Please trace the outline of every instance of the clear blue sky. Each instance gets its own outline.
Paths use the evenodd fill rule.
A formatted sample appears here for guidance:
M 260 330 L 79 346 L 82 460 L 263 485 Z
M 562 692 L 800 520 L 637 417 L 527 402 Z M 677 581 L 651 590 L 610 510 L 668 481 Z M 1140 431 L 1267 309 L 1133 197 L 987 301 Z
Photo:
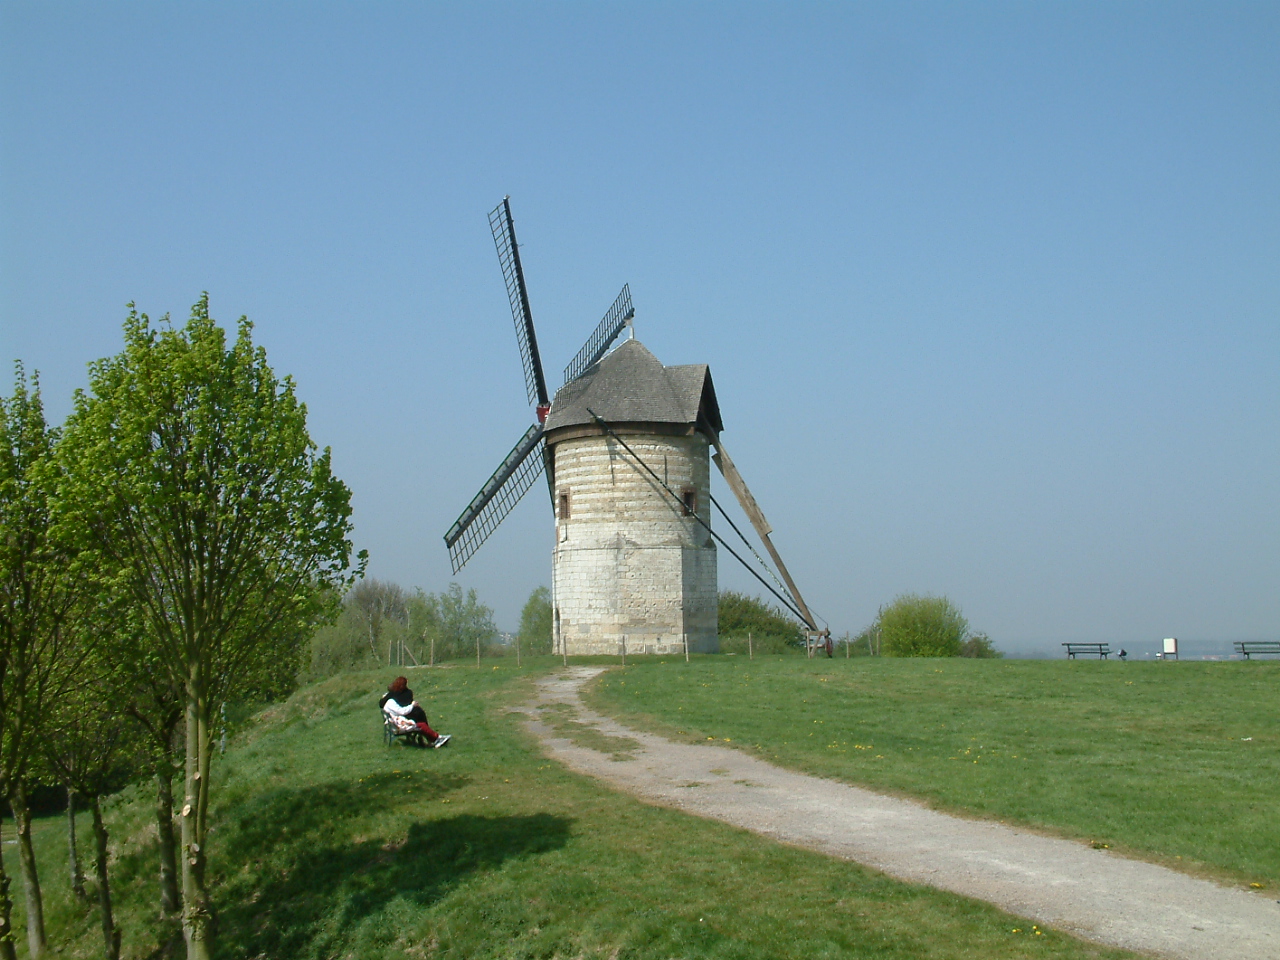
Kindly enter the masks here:
M 372 552 L 371 574 L 438 591 L 451 579 L 442 534 L 531 419 L 486 212 L 511 194 L 541 343 L 553 381 L 622 286 L 632 284 L 639 337 L 665 364 L 710 363 L 726 423 L 725 441 L 776 529 L 776 541 L 811 604 L 837 631 L 861 629 L 900 591 L 946 593 L 1006 650 L 1049 650 L 1068 638 L 1138 644 L 1276 637 L 1280 629 L 1280 8 L 1277 4 L 830 4 L 2 3 L 0 14 L 0 357 L 41 371 L 50 415 L 61 420 L 92 359 L 118 351 L 126 303 L 182 320 L 203 289 L 224 324 L 249 315 L 276 371 L 296 377 L 316 437 L 354 492 L 358 544 Z M 550 576 L 551 514 L 539 486 L 461 574 L 512 628 L 524 598 Z M 722 555 L 721 586 L 753 584 Z

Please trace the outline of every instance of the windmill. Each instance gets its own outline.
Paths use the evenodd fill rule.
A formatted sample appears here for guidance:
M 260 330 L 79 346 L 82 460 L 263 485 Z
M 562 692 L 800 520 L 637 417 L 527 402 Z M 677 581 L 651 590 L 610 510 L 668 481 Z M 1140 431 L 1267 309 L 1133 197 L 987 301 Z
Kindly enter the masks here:
M 770 526 L 720 440 L 723 425 L 709 368 L 704 364 L 666 367 L 634 337 L 609 351 L 635 315 L 627 285 L 564 372 L 564 384 L 552 399 L 548 394 L 509 202 L 507 197 L 488 216 L 508 294 L 534 420 L 444 537 L 456 574 L 545 472 L 556 526 L 552 584 L 555 651 L 580 654 L 711 652 L 717 649 L 717 543 L 738 559 L 817 637 L 821 632 L 772 543 Z M 721 509 L 710 491 L 710 462 L 719 468 L 783 578 L 771 585 L 711 527 L 711 506 Z M 754 549 L 721 508 L 731 528 L 754 554 Z

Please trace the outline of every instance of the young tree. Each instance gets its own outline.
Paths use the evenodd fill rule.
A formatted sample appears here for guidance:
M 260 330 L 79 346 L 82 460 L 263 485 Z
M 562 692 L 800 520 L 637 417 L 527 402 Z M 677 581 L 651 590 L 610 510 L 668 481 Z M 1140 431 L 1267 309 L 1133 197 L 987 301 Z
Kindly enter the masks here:
M 402 631 L 395 629 L 404 625 L 407 617 L 407 598 L 403 589 L 397 584 L 371 578 L 360 581 L 345 597 L 345 606 L 360 622 L 368 641 L 371 658 L 375 663 L 389 663 L 392 655 L 391 646 L 394 640 L 401 639 Z
M 480 602 L 474 587 L 464 592 L 460 585 L 452 583 L 447 590 L 438 595 L 441 638 L 437 646 L 437 659 L 468 657 L 498 640 L 498 632 L 493 620 L 493 612 L 491 608 Z
M 141 739 L 141 754 L 155 782 L 160 904 L 162 914 L 173 917 L 181 908 L 172 785 L 177 768 L 174 761 L 182 755 L 178 742 L 184 711 L 184 692 L 155 654 L 156 644 L 148 638 L 137 610 L 133 608 L 121 617 L 114 644 L 114 656 L 130 668 L 119 684 L 118 694 Z
M 26 902 L 28 947 L 32 959 L 47 955 L 41 894 L 31 836 L 26 792 L 28 767 L 33 755 L 38 722 L 46 705 L 57 699 L 72 681 L 75 657 L 62 626 L 85 581 L 71 570 L 72 555 L 66 544 L 57 539 L 53 517 L 54 495 L 58 477 L 54 457 L 58 436 L 45 422 L 37 377 L 29 388 L 21 365 L 17 367 L 14 396 L 0 400 L 0 785 L 16 820 L 19 860 Z M 0 862 L 0 958 L 12 958 L 9 881 Z
M 405 633 L 406 641 L 418 664 L 427 664 L 432 662 L 432 644 L 441 636 L 441 616 L 439 598 L 435 595 L 427 593 L 420 588 L 415 588 L 406 603 L 406 616 Z
M 70 785 L 64 784 L 66 793 L 68 829 L 69 865 L 69 876 L 71 889 L 74 895 L 81 899 L 87 899 L 84 877 L 79 858 L 76 831 L 76 816 L 75 791 Z
M 297 401 L 293 381 L 276 377 L 251 337 L 252 325 L 242 317 L 234 344 L 210 316 L 205 294 L 183 328 L 153 328 L 147 316 L 132 308 L 124 326 L 125 350 L 90 366 L 90 393 L 78 392 L 61 449 L 68 477 L 64 493 L 68 526 L 83 533 L 100 566 L 137 609 L 153 645 L 154 663 L 183 694 L 185 729 L 184 797 L 181 812 L 183 927 L 189 960 L 208 960 L 213 951 L 210 901 L 206 889 L 206 839 L 215 708 L 256 677 L 279 676 L 284 664 L 295 670 L 304 639 L 323 604 L 326 589 L 351 583 L 350 490 L 332 474 L 328 449 L 318 452 L 306 429 L 306 408 Z
M 101 797 L 124 787 L 139 771 L 144 749 L 138 728 L 126 722 L 124 714 L 130 665 L 115 658 L 113 649 L 110 661 L 100 658 L 94 669 L 91 689 L 80 689 L 76 695 L 62 698 L 49 709 L 48 719 L 59 735 L 42 739 L 43 757 L 55 775 L 72 790 L 87 798 L 91 812 L 95 842 L 95 872 L 106 960 L 120 960 L 120 932 L 115 922 L 109 880 L 109 836 L 102 816 Z
M 552 652 L 552 629 L 553 613 L 549 588 L 541 585 L 532 592 L 522 610 L 519 629 L 519 643 L 530 654 L 548 654 Z

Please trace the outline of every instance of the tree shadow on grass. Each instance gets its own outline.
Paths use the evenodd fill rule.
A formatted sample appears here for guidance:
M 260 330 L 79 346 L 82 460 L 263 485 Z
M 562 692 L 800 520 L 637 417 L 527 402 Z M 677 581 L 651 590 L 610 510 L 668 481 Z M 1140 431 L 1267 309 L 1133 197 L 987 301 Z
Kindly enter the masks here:
M 466 779 L 418 773 L 378 775 L 357 783 L 340 782 L 263 796 L 244 806 L 220 852 L 229 874 L 220 891 L 219 938 L 228 955 L 247 957 L 300 957 L 340 950 L 345 933 L 396 898 L 406 898 L 426 908 L 471 874 L 498 868 L 507 860 L 562 848 L 570 834 L 571 819 L 543 814 L 495 817 L 460 815 L 439 819 L 416 819 L 406 827 L 396 814 L 465 785 Z M 371 807 L 377 815 L 371 837 L 353 835 L 353 818 L 366 819 Z
M 215 855 L 228 858 L 228 872 L 238 866 L 276 861 L 281 848 L 313 847 L 347 839 L 359 821 L 376 817 L 378 830 L 385 830 L 404 809 L 435 801 L 467 785 L 471 781 L 466 776 L 419 771 L 375 773 L 363 778 L 264 791 L 229 804 L 212 819 L 222 837 Z M 286 866 L 288 862 L 276 862 L 275 867 Z

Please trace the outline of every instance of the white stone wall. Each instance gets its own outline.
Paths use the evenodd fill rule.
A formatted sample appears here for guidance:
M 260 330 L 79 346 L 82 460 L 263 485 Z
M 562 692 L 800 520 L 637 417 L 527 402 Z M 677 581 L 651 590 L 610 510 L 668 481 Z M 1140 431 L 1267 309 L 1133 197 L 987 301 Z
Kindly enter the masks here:
M 570 654 L 618 654 L 625 644 L 627 653 L 682 654 L 686 635 L 690 652 L 713 652 L 718 649 L 716 547 L 710 533 L 685 512 L 616 440 L 609 437 L 589 437 L 562 441 L 554 446 L 557 501 L 556 542 L 553 560 L 553 626 L 556 652 L 565 644 Z M 710 464 L 708 440 L 700 434 L 686 437 L 623 434 L 628 446 L 679 495 L 691 490 L 696 496 L 696 513 L 710 524 Z M 567 494 L 569 517 L 558 515 Z

